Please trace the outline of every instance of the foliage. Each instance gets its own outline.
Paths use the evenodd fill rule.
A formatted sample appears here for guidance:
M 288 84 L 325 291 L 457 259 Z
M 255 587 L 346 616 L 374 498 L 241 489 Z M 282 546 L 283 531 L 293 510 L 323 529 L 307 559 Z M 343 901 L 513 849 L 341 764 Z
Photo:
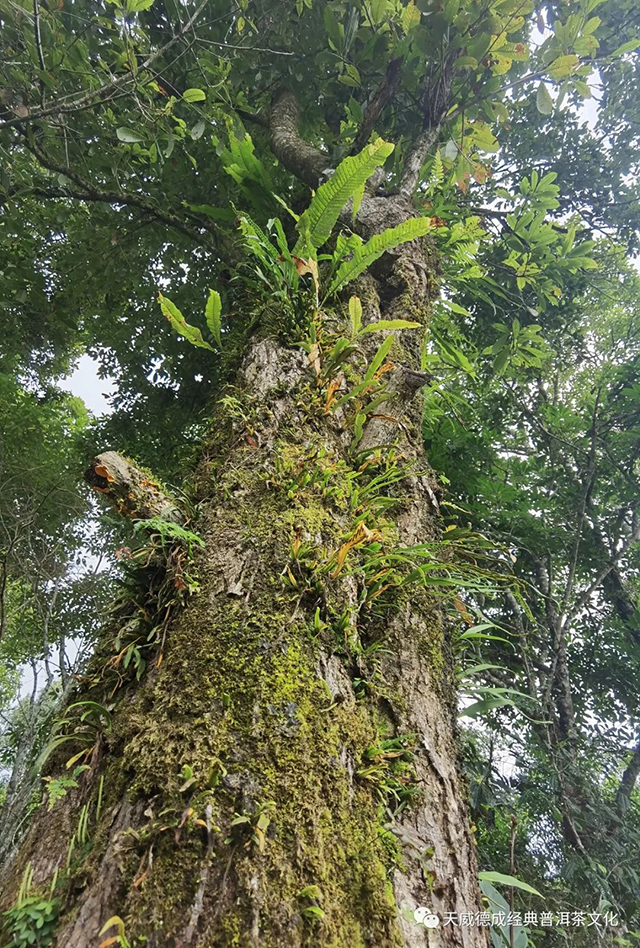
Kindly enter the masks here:
M 30 863 L 25 871 L 16 903 L 8 910 L 4 912 L 6 932 L 11 938 L 7 948 L 26 948 L 30 946 L 45 948 L 53 943 L 60 909 L 60 901 L 54 894 L 57 878 L 56 874 L 50 888 L 49 898 L 36 894 L 31 895 L 33 876 L 33 870 Z
M 48 797 L 48 806 L 51 810 L 59 800 L 65 797 L 69 789 L 74 789 L 79 786 L 77 778 L 83 771 L 89 769 L 88 765 L 85 764 L 74 767 L 72 774 L 69 776 L 62 775 L 56 778 L 50 777 L 45 777 L 46 786 Z
M 297 255 L 311 255 L 316 250 L 324 245 L 331 235 L 343 208 L 349 200 L 353 200 L 376 169 L 386 160 L 393 150 L 392 144 L 379 139 L 364 148 L 357 156 L 345 158 L 332 173 L 328 181 L 320 186 L 313 197 L 309 206 L 297 221 L 296 228 L 300 236 L 292 252 Z
M 632 576 L 637 557 L 636 498 L 637 457 L 635 380 L 637 369 L 637 275 L 626 266 L 619 250 L 604 241 L 598 248 L 602 270 L 595 283 L 576 286 L 562 306 L 562 321 L 548 323 L 546 355 L 523 362 L 510 353 L 496 375 L 495 365 L 484 365 L 477 347 L 476 376 L 465 372 L 449 382 L 449 398 L 456 394 L 456 415 L 443 412 L 432 394 L 428 399 L 425 426 L 431 459 L 452 475 L 451 486 L 458 503 L 490 534 L 510 546 L 526 602 L 518 604 L 509 596 L 488 610 L 489 618 L 509 634 L 488 638 L 474 654 L 479 665 L 467 671 L 492 697 L 464 711 L 469 717 L 479 713 L 493 741 L 506 734 L 514 758 L 514 776 L 502 786 L 492 762 L 480 766 L 482 796 L 476 804 L 476 820 L 487 823 L 480 840 L 491 869 L 508 868 L 509 838 L 497 835 L 496 826 L 512 812 L 522 821 L 517 847 L 531 882 L 549 898 L 552 890 L 545 865 L 553 852 L 554 901 L 564 899 L 578 908 L 587 890 L 634 920 L 637 910 L 632 852 L 637 845 L 637 790 L 627 799 L 623 776 L 635 756 L 637 691 L 633 678 L 638 659 L 637 606 Z M 492 327 L 493 309 L 476 304 L 476 323 L 465 326 L 467 352 L 487 337 L 483 326 Z M 530 721 L 524 734 L 513 731 L 509 688 L 527 695 L 523 708 Z M 620 833 L 622 813 L 626 813 L 626 837 Z M 498 342 L 504 349 L 507 332 L 499 332 Z M 593 779 L 583 768 L 591 760 Z
M 406 806 L 414 802 L 419 790 L 412 775 L 412 765 L 415 735 L 403 735 L 398 737 L 382 739 L 379 744 L 367 748 L 364 754 L 363 766 L 355 772 L 359 778 L 372 786 L 381 802 L 391 815 L 399 816 Z
M 531 894 L 514 876 L 559 906 L 588 897 L 622 911 L 629 929 L 638 926 L 638 647 L 638 277 L 623 255 L 638 248 L 638 30 L 628 1 L 534 4 L 528 0 L 373 2 L 298 0 L 288 16 L 275 16 L 267 0 L 168 6 L 160 0 L 117 0 L 98 12 L 84 1 L 56 6 L 0 0 L 1 269 L 0 336 L 2 687 L 9 726 L 3 735 L 2 760 L 9 765 L 26 733 L 29 769 L 40 753 L 52 705 L 17 698 L 21 665 L 42 660 L 50 689 L 55 646 L 64 680 L 69 636 L 92 642 L 102 601 L 90 551 L 111 545 L 118 527 L 95 528 L 77 477 L 97 441 L 143 459 L 158 475 L 181 477 L 196 457 L 213 396 L 236 368 L 251 336 L 272 334 L 305 354 L 311 374 L 305 411 L 343 426 L 349 461 L 323 445 L 306 448 L 301 469 L 278 468 L 269 488 L 292 500 L 312 494 L 337 515 L 331 546 L 293 532 L 282 587 L 315 602 L 310 630 L 355 664 L 354 688 L 360 702 L 382 689 L 381 642 L 360 641 L 358 614 L 384 619 L 399 597 L 430 587 L 450 616 L 467 737 L 467 764 L 486 896 L 501 899 L 489 882 L 508 880 L 521 901 Z M 197 532 L 156 519 L 137 523 L 137 542 L 119 550 L 124 597 L 114 605 L 112 652 L 99 655 L 86 678 L 109 699 L 73 703 L 52 741 L 76 743 L 70 769 L 110 731 L 112 696 L 161 660 L 170 616 L 197 586 L 189 561 L 202 542 Z M 428 474 L 389 447 L 363 451 L 365 427 L 390 410 L 405 355 L 421 348 L 426 454 L 449 494 L 433 496 L 442 513 L 443 535 L 402 548 L 389 525 L 406 481 Z M 370 322 L 367 275 L 389 273 L 398 248 L 416 239 L 432 254 L 433 312 L 420 311 L 392 280 L 384 287 L 394 318 Z M 385 737 L 368 748 L 359 776 L 391 811 L 411 796 L 409 739 Z M 92 422 L 79 402 L 63 393 L 64 376 L 85 350 L 117 384 L 110 415 Z M 269 803 L 234 818 L 244 843 L 264 851 L 273 815 Z M 352 577 L 358 591 L 353 608 L 332 610 L 320 597 L 325 586 Z M 254 409 L 226 390 L 220 405 L 251 442 Z M 358 214 L 393 194 L 405 202 L 406 217 L 390 220 L 371 212 L 361 233 Z M 303 918 L 323 922 L 320 894 L 311 886 L 299 892 Z M 82 766 L 49 785 L 51 802 L 70 789 Z M 547 942 L 582 945 L 580 932 L 544 933 Z M 126 944 L 123 922 L 114 916 L 108 943 Z M 588 124 L 582 106 L 596 94 L 599 108 Z M 274 122 L 279 107 L 289 109 L 280 140 Z M 508 765 L 496 766 L 495 747 L 510 750 Z M 87 843 L 86 810 L 74 840 Z M 287 150 L 294 128 L 303 146 Z M 518 944 L 538 936 L 520 930 Z

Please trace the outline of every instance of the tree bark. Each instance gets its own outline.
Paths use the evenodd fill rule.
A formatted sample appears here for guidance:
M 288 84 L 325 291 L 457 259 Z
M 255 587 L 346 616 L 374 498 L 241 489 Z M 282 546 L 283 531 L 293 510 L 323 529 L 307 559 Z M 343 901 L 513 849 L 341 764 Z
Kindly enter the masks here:
M 327 348 L 311 356 L 269 337 L 254 337 L 230 394 L 219 404 L 196 476 L 201 547 L 193 546 L 198 589 L 172 621 L 155 660 L 137 683 L 112 656 L 127 640 L 128 626 L 112 629 L 73 700 L 92 700 L 109 707 L 113 721 L 87 750 L 82 782 L 48 813 L 42 807 L 6 879 L 5 901 L 10 904 L 26 865 L 32 862 L 35 886 L 46 886 L 57 868 L 61 873 L 61 910 L 54 944 L 60 948 L 96 948 L 101 927 L 116 914 L 124 921 L 128 942 L 144 939 L 148 948 L 486 948 L 488 929 L 450 925 L 427 929 L 412 917 L 417 906 L 428 906 L 440 915 L 480 911 L 476 861 L 457 761 L 454 663 L 442 605 L 419 584 L 393 586 L 374 597 L 363 566 L 376 542 L 384 553 L 439 540 L 438 487 L 422 456 L 421 413 L 415 387 L 418 347 L 409 332 L 399 333 L 386 368 L 391 399 L 370 418 L 355 451 L 350 408 L 330 412 L 316 370 Z M 402 316 L 426 322 L 434 283 L 429 245 L 414 244 L 391 256 L 359 286 L 365 322 Z M 91 468 L 97 487 L 109 492 L 115 483 L 123 511 L 140 517 L 140 505 L 126 485 L 150 486 L 129 470 L 119 479 L 117 462 L 103 454 Z M 361 206 L 362 228 L 410 217 L 409 200 L 367 196 Z M 139 640 L 162 620 L 149 607 L 145 626 L 134 629 Z M 71 742 L 52 758 L 61 771 L 75 749 Z M 162 496 L 169 518 L 177 524 L 181 512 Z M 84 835 L 76 829 L 83 806 L 89 818 Z M 391 473 L 386 487 L 376 493 L 376 479 Z

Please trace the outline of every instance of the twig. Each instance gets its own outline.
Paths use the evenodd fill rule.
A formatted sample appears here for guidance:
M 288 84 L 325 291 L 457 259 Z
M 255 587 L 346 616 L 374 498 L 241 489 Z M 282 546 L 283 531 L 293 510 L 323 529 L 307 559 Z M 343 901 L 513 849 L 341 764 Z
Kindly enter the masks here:
M 34 24 L 34 29 L 35 43 L 42 72 L 46 71 L 45 61 L 43 53 L 40 26 L 40 19 L 39 0 L 33 0 Z M 41 98 L 41 104 L 44 104 L 44 82 L 41 76 L 40 82 Z
M 136 83 L 138 77 L 127 74 L 112 80 L 95 90 L 89 91 L 77 97 L 67 96 L 48 106 L 32 110 L 27 116 L 20 116 L 0 122 L 0 129 L 19 125 L 39 120 L 49 115 L 70 113 L 94 104 L 110 95 Z M 163 46 L 148 57 L 139 67 L 138 73 L 148 71 L 154 62 L 180 41 L 193 26 L 209 0 L 201 0 L 200 4 L 184 26 Z

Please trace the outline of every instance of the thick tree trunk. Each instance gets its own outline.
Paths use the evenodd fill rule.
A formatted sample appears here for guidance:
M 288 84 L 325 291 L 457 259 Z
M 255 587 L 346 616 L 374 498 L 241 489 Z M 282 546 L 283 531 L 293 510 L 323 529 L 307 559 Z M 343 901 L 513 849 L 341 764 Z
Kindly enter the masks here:
M 253 339 L 234 387 L 220 405 L 196 478 L 201 512 L 197 528 L 205 547 L 195 555 L 199 589 L 171 622 L 160 655 L 139 682 L 121 682 L 122 666 L 101 656 L 75 700 L 88 698 L 113 707 L 113 726 L 97 740 L 81 784 L 49 812 L 42 807 L 7 879 L 5 902 L 10 903 L 26 864 L 32 862 L 35 886 L 45 886 L 58 868 L 61 910 L 54 944 L 61 948 L 95 948 L 102 925 L 115 914 L 124 920 L 128 942 L 155 948 L 258 946 L 262 948 L 401 948 L 479 948 L 487 944 L 487 928 L 419 925 L 412 914 L 421 905 L 441 915 L 480 910 L 475 856 L 457 764 L 453 663 L 441 608 L 419 583 L 394 586 L 392 560 L 381 559 L 377 577 L 363 571 L 380 544 L 378 555 L 438 539 L 437 487 L 421 457 L 420 407 L 415 396 L 416 347 L 409 332 L 395 344 L 387 374 L 393 398 L 370 417 L 355 454 L 350 408 L 327 412 L 327 394 L 316 378 L 323 351 L 308 354 L 268 338 Z M 382 317 L 427 318 L 431 276 L 424 248 L 411 248 L 385 262 L 385 275 L 361 283 L 365 322 Z M 91 470 L 106 493 L 111 483 L 99 458 Z M 89 823 L 82 833 L 75 828 L 84 805 Z M 72 743 L 64 745 L 62 761 L 76 750 Z M 117 477 L 119 504 L 128 495 Z

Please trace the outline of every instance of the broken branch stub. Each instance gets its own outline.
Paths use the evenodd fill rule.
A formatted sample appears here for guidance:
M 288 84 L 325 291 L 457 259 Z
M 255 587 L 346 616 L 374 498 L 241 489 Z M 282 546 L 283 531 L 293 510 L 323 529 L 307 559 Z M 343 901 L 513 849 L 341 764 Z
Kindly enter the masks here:
M 157 517 L 170 522 L 181 524 L 185 522 L 185 513 L 176 501 L 165 494 L 156 482 L 150 479 L 149 475 L 137 468 L 132 462 L 115 452 L 107 451 L 95 457 L 85 472 L 85 480 L 97 491 L 104 494 L 114 506 L 118 513 L 136 520 L 145 520 Z

